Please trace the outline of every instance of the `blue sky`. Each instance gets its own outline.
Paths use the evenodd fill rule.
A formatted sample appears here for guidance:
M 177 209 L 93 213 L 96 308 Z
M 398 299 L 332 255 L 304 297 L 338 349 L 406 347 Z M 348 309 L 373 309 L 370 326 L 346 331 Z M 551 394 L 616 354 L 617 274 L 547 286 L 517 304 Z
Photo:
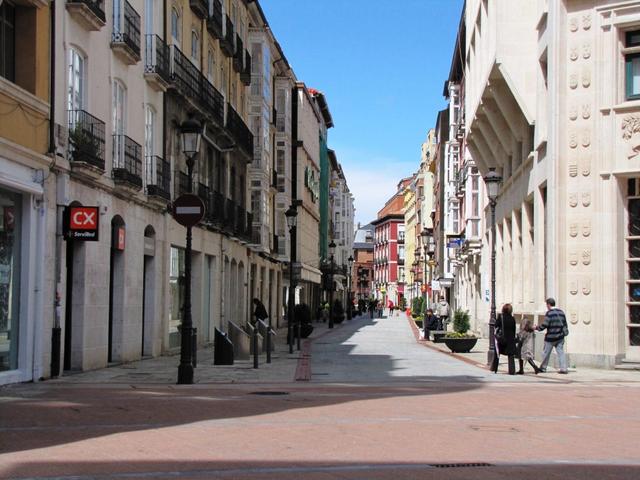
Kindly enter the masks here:
M 329 132 L 329 147 L 335 150 L 356 200 L 356 220 L 365 223 L 375 218 L 377 212 L 394 192 L 398 181 L 416 170 L 420 160 L 420 147 L 429 128 L 434 127 L 437 111 L 446 106 L 442 94 L 444 82 L 448 75 L 463 0 L 261 0 L 261 4 L 270 25 L 298 79 L 325 93 L 335 125 Z

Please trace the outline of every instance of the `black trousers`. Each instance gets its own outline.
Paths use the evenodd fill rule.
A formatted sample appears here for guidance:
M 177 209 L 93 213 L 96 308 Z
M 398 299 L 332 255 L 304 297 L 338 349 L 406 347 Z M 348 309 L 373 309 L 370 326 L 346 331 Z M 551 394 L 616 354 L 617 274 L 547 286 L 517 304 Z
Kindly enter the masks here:
M 513 355 L 508 355 L 508 371 L 509 375 L 515 375 L 515 356 Z M 496 351 L 491 367 L 491 371 L 496 372 L 497 372 L 499 363 L 499 356 L 500 356 Z

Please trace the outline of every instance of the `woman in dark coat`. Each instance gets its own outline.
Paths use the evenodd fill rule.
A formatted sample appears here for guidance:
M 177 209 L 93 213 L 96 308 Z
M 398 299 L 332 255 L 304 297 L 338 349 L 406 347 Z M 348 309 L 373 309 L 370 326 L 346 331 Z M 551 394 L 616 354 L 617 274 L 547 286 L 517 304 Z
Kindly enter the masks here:
M 507 303 L 502 308 L 502 312 L 497 316 L 495 327 L 496 352 L 490 369 L 495 373 L 497 373 L 500 355 L 507 355 L 508 359 L 508 371 L 510 375 L 515 375 L 515 355 L 517 354 L 516 335 L 516 323 L 512 313 L 512 306 Z

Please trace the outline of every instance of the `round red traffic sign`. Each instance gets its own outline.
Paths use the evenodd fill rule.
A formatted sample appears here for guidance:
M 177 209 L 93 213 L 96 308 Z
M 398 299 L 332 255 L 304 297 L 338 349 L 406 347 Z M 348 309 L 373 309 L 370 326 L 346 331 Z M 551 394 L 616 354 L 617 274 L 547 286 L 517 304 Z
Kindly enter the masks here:
M 202 200 L 198 196 L 191 194 L 184 194 L 176 198 L 173 204 L 172 211 L 174 219 L 180 224 L 186 227 L 192 227 L 198 224 L 203 218 L 205 214 L 205 206 Z

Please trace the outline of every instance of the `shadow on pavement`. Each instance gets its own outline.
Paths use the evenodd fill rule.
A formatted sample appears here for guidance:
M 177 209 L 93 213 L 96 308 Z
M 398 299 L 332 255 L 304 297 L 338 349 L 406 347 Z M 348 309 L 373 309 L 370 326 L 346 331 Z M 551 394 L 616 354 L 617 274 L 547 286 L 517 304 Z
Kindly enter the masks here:
M 178 461 L 174 462 L 81 462 L 39 462 L 25 463 L 0 470 L 1 474 L 9 478 L 28 478 L 32 480 L 50 479 L 63 480 L 102 480 L 118 478 L 170 479 L 187 479 L 284 480 L 356 480 L 384 480 L 392 479 L 415 480 L 436 479 L 453 480 L 482 479 L 561 480 L 582 480 L 586 478 L 613 479 L 636 479 L 640 474 L 640 467 L 631 465 L 540 464 L 522 464 L 477 466 L 454 463 L 449 464 L 433 463 L 392 463 L 290 462 L 256 462 L 231 460 L 223 462 Z
M 345 404 L 349 402 L 394 397 L 428 396 L 459 393 L 481 388 L 483 384 L 467 377 L 449 377 L 446 382 L 436 377 L 420 377 L 402 385 L 396 384 L 387 386 L 373 385 L 345 386 L 326 384 L 285 384 L 268 386 L 258 385 L 130 386 L 71 384 L 42 384 L 18 385 L 0 390 L 0 453 L 23 451 L 64 444 L 121 433 L 164 428 L 192 423 L 242 418 L 294 410 Z

